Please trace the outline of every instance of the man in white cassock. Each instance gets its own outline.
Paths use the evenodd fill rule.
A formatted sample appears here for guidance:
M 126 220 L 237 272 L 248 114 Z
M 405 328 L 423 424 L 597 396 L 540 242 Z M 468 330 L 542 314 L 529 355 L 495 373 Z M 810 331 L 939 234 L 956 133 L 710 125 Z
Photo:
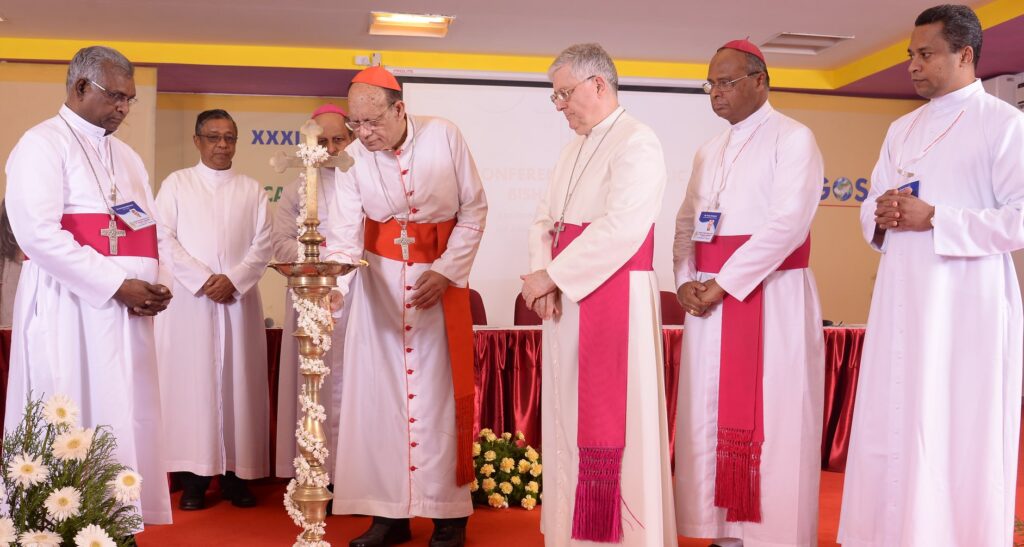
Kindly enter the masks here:
M 872 188 L 860 211 L 864 237 L 882 255 L 871 302 L 847 463 L 838 541 L 845 547 L 1012 546 L 1020 422 L 1024 325 L 1017 278 L 1010 252 L 1024 247 L 1024 113 L 985 92 L 975 73 L 982 42 L 982 28 L 974 12 L 963 6 L 939 6 L 920 13 L 909 41 L 910 75 L 917 93 L 930 101 L 891 124 L 872 176 Z
M 184 491 L 178 506 L 185 511 L 205 508 L 204 494 L 213 475 L 219 475 L 223 497 L 237 507 L 251 507 L 257 503 L 244 481 L 269 475 L 269 398 L 267 390 L 267 357 L 262 303 L 257 285 L 272 255 L 271 228 L 265 192 L 257 181 L 231 168 L 238 136 L 237 125 L 225 110 L 208 110 L 198 114 L 193 141 L 201 157 L 198 165 L 171 173 L 162 184 L 156 199 L 160 219 L 173 252 L 169 266 L 173 275 L 176 298 L 156 323 L 157 348 L 164 427 L 164 459 L 169 471 L 182 473 Z
M 713 544 L 723 547 L 816 546 L 824 379 L 824 347 L 820 307 L 815 280 L 808 266 L 811 224 L 818 205 L 824 163 L 813 134 L 807 127 L 774 110 L 769 102 L 769 76 L 762 52 L 747 39 L 725 43 L 712 58 L 705 87 L 713 110 L 731 126 L 699 148 L 684 201 L 678 214 L 673 252 L 677 295 L 688 316 L 684 332 L 680 361 L 675 466 L 677 525 L 682 536 L 716 538 Z
M 561 52 L 548 69 L 553 88 L 552 101 L 576 135 L 562 151 L 547 192 L 543 195 L 529 233 L 530 274 L 522 277 L 525 302 L 544 319 L 542 383 L 542 436 L 544 448 L 544 493 L 541 528 L 548 546 L 582 545 L 592 541 L 638 546 L 676 545 L 672 495 L 657 278 L 652 270 L 654 222 L 660 211 L 667 177 L 661 143 L 652 130 L 618 105 L 618 76 L 613 61 L 599 44 L 576 44 Z
M 474 478 L 472 455 L 474 382 L 472 324 L 469 309 L 468 276 L 482 236 L 487 208 L 482 183 L 467 145 L 458 129 L 448 120 L 407 114 L 397 79 L 382 67 L 371 67 L 354 76 L 348 97 L 350 127 L 359 139 L 346 149 L 356 163 L 348 172 L 336 172 L 335 197 L 328 204 L 327 244 L 330 256 L 346 261 L 364 259 L 370 264 L 352 275 L 351 302 L 345 346 L 333 513 L 373 515 L 371 528 L 349 544 L 356 547 L 395 544 L 410 540 L 409 517 L 433 517 L 436 526 L 428 544 L 434 547 L 463 546 L 466 522 L 473 509 L 469 487 Z
M 281 347 L 278 388 L 275 475 L 279 477 L 294 477 L 293 459 L 297 456 L 295 430 L 301 411 L 297 398 L 300 381 L 297 342 L 292 334 L 296 329 L 296 316 L 290 290 L 286 290 L 284 336 Z M 330 370 L 320 394 L 320 402 L 327 414 L 325 432 L 329 442 L 338 442 L 338 407 L 341 395 L 342 375 L 341 367 L 350 299 L 339 311 L 331 336 L 331 348 L 323 358 Z M 272 237 L 275 262 L 294 262 L 299 259 L 299 227 L 297 221 L 301 205 L 299 193 L 300 180 L 295 180 L 285 187 L 277 204 L 274 216 Z M 355 137 L 345 125 L 346 112 L 334 104 L 324 104 L 313 113 L 312 118 L 324 131 L 318 138 L 318 143 L 326 148 L 331 156 L 337 156 Z M 319 169 L 318 204 L 325 204 L 333 200 L 336 194 L 334 168 Z M 332 474 L 335 467 L 335 452 L 332 448 L 323 467 Z M 321 225 L 329 225 L 328 208 L 324 206 L 318 208 Z
M 134 67 L 121 53 L 99 45 L 80 50 L 68 66 L 67 99 L 57 115 L 26 131 L 12 152 L 6 166 L 7 181 L 6 206 L 15 237 L 29 259 L 24 264 L 15 304 L 6 407 L 5 430 L 11 431 L 20 423 L 27 398 L 65 394 L 80 406 L 82 427 L 110 426 L 117 440 L 116 460 L 143 475 L 141 513 L 145 523 L 171 523 L 171 509 L 161 448 L 161 419 L 152 316 L 165 309 L 172 295 L 165 285 L 157 284 L 161 258 L 166 259 L 166 253 L 158 252 L 158 231 L 155 224 L 133 230 L 113 212 L 115 206 L 133 202 L 149 216 L 155 209 L 146 170 L 140 157 L 114 135 L 135 101 Z

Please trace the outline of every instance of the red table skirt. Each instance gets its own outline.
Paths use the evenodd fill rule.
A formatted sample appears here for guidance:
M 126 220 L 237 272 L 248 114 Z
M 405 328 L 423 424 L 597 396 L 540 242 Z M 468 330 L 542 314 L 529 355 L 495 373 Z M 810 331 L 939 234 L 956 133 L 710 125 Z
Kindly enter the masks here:
M 540 392 L 541 388 L 541 331 L 537 329 L 494 330 L 488 329 L 475 332 L 476 430 L 486 427 L 498 432 L 523 431 L 528 442 L 541 446 Z M 822 469 L 839 472 L 844 471 L 851 427 L 864 330 L 853 328 L 826 328 L 825 333 L 826 358 L 822 453 Z M 665 378 L 670 438 L 674 443 L 678 377 L 682 329 L 665 328 L 663 332 Z M 275 438 L 278 376 L 282 329 L 267 329 L 268 377 L 271 417 L 271 447 Z M 3 328 L 0 332 L 0 423 L 3 419 L 12 331 Z
M 523 431 L 528 442 L 537 446 L 541 444 L 540 392 L 541 374 L 541 330 L 535 329 L 487 330 L 475 332 L 476 354 L 476 430 L 486 427 L 498 432 Z M 825 385 L 822 448 L 822 469 L 841 472 L 845 469 L 864 331 L 858 328 L 825 328 L 824 332 L 826 353 Z M 675 425 L 682 330 L 678 328 L 664 328 L 663 335 L 666 398 L 670 441 L 674 444 Z

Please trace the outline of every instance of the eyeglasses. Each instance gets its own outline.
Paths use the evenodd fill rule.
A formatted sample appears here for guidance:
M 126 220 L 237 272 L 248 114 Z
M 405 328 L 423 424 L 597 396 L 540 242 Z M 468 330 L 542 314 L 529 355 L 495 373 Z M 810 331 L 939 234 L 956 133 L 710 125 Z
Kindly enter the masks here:
M 559 101 L 564 102 L 568 102 L 576 88 L 582 84 L 596 77 L 598 75 L 592 75 L 588 77 L 569 88 L 555 91 L 549 96 L 552 103 L 555 103 Z
M 396 103 L 393 103 L 388 106 L 382 114 L 371 120 L 359 121 L 346 121 L 345 124 L 348 129 L 354 132 L 364 129 L 372 131 L 380 126 L 382 120 Z
M 760 74 L 760 71 L 756 71 L 747 74 L 744 76 L 728 81 L 722 81 L 716 82 L 708 81 L 704 82 L 702 86 L 703 90 L 706 94 L 710 94 L 715 87 L 716 87 L 722 91 L 731 91 L 736 87 L 736 83 L 748 77 Z
M 237 143 L 239 137 L 232 135 L 201 134 L 197 136 L 202 138 L 207 143 L 211 145 L 216 145 L 222 140 L 229 145 L 233 145 Z
M 137 97 L 129 97 L 122 93 L 109 91 L 99 84 L 91 80 L 86 80 L 91 84 L 104 93 L 105 96 L 115 105 L 123 103 L 130 107 L 137 102 Z

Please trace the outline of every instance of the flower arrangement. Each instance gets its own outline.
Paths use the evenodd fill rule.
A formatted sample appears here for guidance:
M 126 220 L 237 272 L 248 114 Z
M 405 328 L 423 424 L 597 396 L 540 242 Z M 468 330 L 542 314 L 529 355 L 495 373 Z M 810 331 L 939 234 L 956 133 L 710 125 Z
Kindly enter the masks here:
M 142 519 L 134 504 L 141 495 L 142 476 L 113 459 L 117 441 L 108 427 L 80 428 L 77 422 L 79 410 L 67 396 L 55 395 L 45 401 L 30 398 L 26 406 L 23 419 L 16 429 L 3 437 L 2 469 L 5 497 L 0 516 L 0 547 L 32 545 L 42 547 L 74 546 L 79 547 L 126 547 L 135 543 L 131 535 L 142 528 Z
M 542 466 L 540 453 L 525 443 L 523 432 L 517 432 L 514 437 L 511 433 L 505 432 L 499 436 L 489 429 L 480 430 L 479 441 L 473 444 L 474 465 L 476 476 L 470 487 L 474 503 L 479 504 L 486 504 L 496 508 L 506 508 L 513 504 L 532 511 L 542 499 Z

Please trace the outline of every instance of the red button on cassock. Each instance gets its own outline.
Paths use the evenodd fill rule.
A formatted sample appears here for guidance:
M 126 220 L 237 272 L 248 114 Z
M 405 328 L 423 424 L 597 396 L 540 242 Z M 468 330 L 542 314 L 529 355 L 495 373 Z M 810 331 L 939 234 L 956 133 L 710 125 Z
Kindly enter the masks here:
M 408 266 L 413 266 L 415 262 L 409 261 L 407 263 Z
M 409 394 L 408 397 L 410 400 L 414 399 L 416 395 L 414 394 Z
M 410 471 L 416 471 L 417 469 L 417 467 L 415 466 L 411 466 L 410 469 Z
M 414 350 L 411 348 L 406 348 L 406 352 L 409 353 L 410 353 Z
M 414 372 L 413 369 L 407 369 L 407 374 L 411 375 Z
M 412 307 L 412 305 L 408 303 L 405 306 L 407 309 Z
M 406 331 L 408 331 L 412 329 L 411 325 L 406 325 L 405 328 Z
M 414 418 L 410 418 L 409 421 L 411 423 L 415 423 L 417 420 Z
M 414 448 L 418 446 L 418 443 L 416 442 L 412 442 L 411 441 L 410 446 Z

